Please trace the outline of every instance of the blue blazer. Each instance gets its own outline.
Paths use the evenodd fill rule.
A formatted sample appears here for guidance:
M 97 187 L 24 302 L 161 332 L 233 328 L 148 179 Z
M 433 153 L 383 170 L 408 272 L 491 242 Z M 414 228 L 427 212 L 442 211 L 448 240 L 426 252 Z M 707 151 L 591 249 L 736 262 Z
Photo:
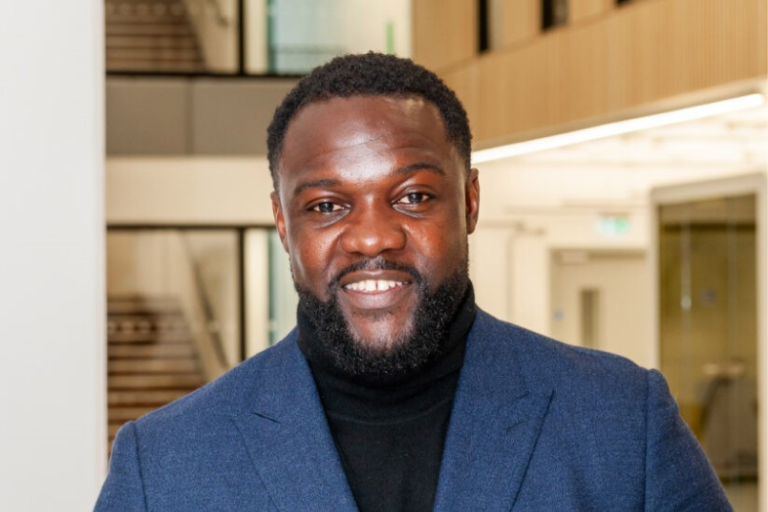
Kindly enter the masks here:
M 479 312 L 470 333 L 446 440 L 434 510 L 439 512 L 496 511 L 676 511 L 715 512 L 732 510 L 717 479 L 697 443 L 681 419 L 661 373 L 642 369 L 619 356 L 564 345 Z M 205 387 L 122 428 L 115 440 L 109 472 L 95 509 L 99 512 L 184 512 L 207 511 L 356 512 L 356 506 L 339 459 L 308 364 L 298 348 L 295 331 L 276 346 L 252 358 Z

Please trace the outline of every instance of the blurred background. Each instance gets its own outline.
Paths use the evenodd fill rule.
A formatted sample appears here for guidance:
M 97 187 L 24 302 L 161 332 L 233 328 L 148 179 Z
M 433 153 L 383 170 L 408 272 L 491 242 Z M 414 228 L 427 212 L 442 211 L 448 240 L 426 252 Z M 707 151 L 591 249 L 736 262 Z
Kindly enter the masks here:
M 0 400 L 6 405 L 0 427 L 0 502 L 6 510 L 82 510 L 91 507 L 105 474 L 109 445 L 120 425 L 191 391 L 283 337 L 294 326 L 296 302 L 286 256 L 273 228 L 264 132 L 278 103 L 303 74 L 336 55 L 374 50 L 409 57 L 440 74 L 467 107 L 475 138 L 473 162 L 480 171 L 482 204 L 479 228 L 470 238 L 470 270 L 480 307 L 499 317 L 570 343 L 616 353 L 664 372 L 684 418 L 704 448 L 739 512 L 756 512 L 768 508 L 765 402 L 768 359 L 766 348 L 766 182 L 768 151 L 766 0 L 110 0 L 72 3 L 43 0 L 13 6 L 0 22 L 0 205 L 3 341 L 0 362 Z

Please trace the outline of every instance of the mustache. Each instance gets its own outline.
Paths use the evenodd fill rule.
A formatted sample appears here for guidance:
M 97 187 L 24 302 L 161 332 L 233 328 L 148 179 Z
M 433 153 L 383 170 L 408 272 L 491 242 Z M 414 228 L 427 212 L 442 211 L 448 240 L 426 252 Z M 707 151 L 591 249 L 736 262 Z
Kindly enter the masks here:
M 406 264 L 387 260 L 380 256 L 372 259 L 361 260 L 340 270 L 333 278 L 330 284 L 330 288 L 338 287 L 341 279 L 348 274 L 354 272 L 364 270 L 393 270 L 408 273 L 412 278 L 415 284 L 419 285 L 424 282 L 424 277 L 416 268 Z

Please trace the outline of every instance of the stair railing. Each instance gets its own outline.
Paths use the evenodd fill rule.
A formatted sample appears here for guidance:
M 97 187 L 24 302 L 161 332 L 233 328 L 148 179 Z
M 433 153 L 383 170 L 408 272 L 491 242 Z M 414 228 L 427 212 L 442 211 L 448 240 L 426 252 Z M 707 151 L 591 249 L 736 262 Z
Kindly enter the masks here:
M 218 363 L 225 369 L 230 368 L 230 364 L 228 363 L 220 333 L 220 324 L 216 318 L 212 303 L 204 282 L 201 268 L 193 253 L 186 235 L 181 232 L 181 238 L 185 253 L 192 270 L 193 279 L 195 290 L 200 300 L 200 303 L 204 318 L 205 328 L 211 339 Z
M 206 69 L 210 72 L 230 73 L 236 70 L 238 49 L 234 42 L 240 40 L 238 33 L 238 16 L 235 5 L 240 5 L 240 1 L 232 0 L 182 0 L 187 9 L 188 19 L 196 36 L 198 46 L 202 55 Z
M 230 18 L 224 13 L 224 10 L 219 0 L 206 0 L 213 10 L 215 18 L 218 24 L 223 27 L 228 27 L 231 22 Z

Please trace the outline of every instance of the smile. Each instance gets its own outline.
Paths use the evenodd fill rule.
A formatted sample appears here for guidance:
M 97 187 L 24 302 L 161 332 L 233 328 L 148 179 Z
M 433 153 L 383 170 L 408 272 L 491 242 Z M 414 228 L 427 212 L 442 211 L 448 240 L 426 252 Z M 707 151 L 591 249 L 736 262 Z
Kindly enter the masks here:
M 371 293 L 378 292 L 384 292 L 404 286 L 405 282 L 391 280 L 377 279 L 369 279 L 351 283 L 344 286 L 344 289 L 352 291 Z
M 339 284 L 343 293 L 339 297 L 341 307 L 349 312 L 355 311 L 359 313 L 386 310 L 392 311 L 394 307 L 408 309 L 416 299 L 412 276 L 405 271 L 382 269 L 362 270 L 346 273 L 341 279 Z

